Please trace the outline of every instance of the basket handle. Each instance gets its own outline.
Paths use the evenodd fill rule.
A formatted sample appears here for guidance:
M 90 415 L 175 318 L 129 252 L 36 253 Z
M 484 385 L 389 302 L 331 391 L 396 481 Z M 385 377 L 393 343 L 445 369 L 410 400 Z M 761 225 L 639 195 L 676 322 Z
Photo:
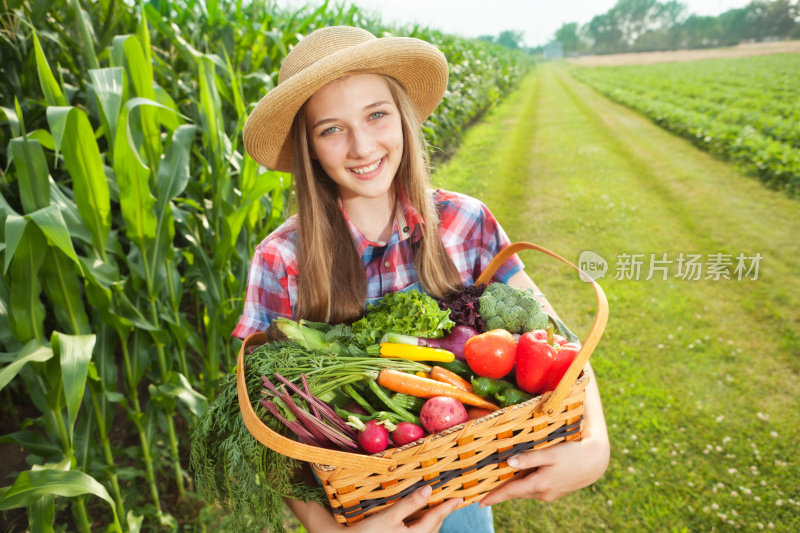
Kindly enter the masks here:
M 573 384 L 582 370 L 599 341 L 608 319 L 608 305 L 606 296 L 601 287 L 595 281 L 591 280 L 597 298 L 597 309 L 595 319 L 591 328 L 577 355 L 563 376 L 555 390 L 549 395 L 545 394 L 535 409 L 535 413 L 553 414 L 555 407 L 559 406 L 568 395 Z M 476 281 L 475 285 L 488 284 L 492 277 L 504 262 L 516 252 L 527 249 L 534 250 L 544 253 L 568 265 L 583 275 L 581 279 L 591 279 L 580 268 L 554 252 L 535 244 L 527 242 L 517 242 L 510 245 L 499 252 L 492 260 Z
M 302 443 L 283 436 L 274 431 L 264 424 L 255 412 L 253 408 L 248 394 L 244 371 L 244 355 L 249 347 L 264 344 L 269 340 L 263 331 L 249 336 L 243 342 L 237 357 L 237 387 L 238 399 L 241 413 L 246 426 L 252 435 L 260 442 L 271 449 L 284 455 L 297 459 L 313 463 L 366 470 L 380 474 L 394 471 L 397 462 L 392 459 L 322 448 Z

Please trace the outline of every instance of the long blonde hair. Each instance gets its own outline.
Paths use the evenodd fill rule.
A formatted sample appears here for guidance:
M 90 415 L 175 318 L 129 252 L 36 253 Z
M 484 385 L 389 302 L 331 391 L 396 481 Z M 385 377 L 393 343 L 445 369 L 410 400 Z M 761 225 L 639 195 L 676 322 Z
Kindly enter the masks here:
M 338 203 L 338 186 L 324 172 L 318 162 L 311 160 L 303 107 L 294 119 L 292 130 L 294 149 L 293 173 L 298 216 L 297 253 L 299 275 L 297 281 L 297 318 L 334 323 L 349 322 L 362 316 L 367 293 L 366 274 L 354 240 Z M 423 287 L 432 296 L 441 298 L 462 288 L 460 276 L 452 258 L 447 254 L 438 232 L 438 214 L 431 195 L 427 147 L 415 109 L 400 83 L 388 76 L 380 76 L 386 80 L 400 113 L 404 140 L 402 157 L 392 185 L 395 197 L 402 194 L 419 213 L 423 220 L 421 237 L 414 249 L 414 264 Z

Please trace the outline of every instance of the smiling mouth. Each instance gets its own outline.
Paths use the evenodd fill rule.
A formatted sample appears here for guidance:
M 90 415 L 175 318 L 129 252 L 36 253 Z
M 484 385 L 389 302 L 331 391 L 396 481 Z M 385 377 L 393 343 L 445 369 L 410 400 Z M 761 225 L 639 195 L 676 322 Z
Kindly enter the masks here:
M 362 176 L 370 173 L 378 169 L 382 164 L 387 156 L 385 156 L 369 165 L 358 167 L 350 167 L 349 171 L 357 175 Z

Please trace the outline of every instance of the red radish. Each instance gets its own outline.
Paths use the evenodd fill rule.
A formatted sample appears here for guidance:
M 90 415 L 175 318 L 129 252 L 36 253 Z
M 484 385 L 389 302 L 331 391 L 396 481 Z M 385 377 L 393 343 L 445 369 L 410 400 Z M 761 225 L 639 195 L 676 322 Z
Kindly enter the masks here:
M 388 446 L 389 441 L 387 429 L 381 424 L 374 420 L 369 420 L 364 424 L 365 428 L 359 431 L 358 438 L 359 443 L 364 451 L 371 454 L 378 453 L 385 450 Z
M 396 445 L 401 446 L 417 440 L 425 436 L 423 428 L 415 424 L 408 422 L 399 422 L 391 433 L 391 438 Z
M 466 422 L 469 418 L 465 408 L 459 401 L 453 398 L 444 396 L 436 396 L 427 400 L 420 411 L 420 420 L 424 429 L 430 433 L 435 433 Z

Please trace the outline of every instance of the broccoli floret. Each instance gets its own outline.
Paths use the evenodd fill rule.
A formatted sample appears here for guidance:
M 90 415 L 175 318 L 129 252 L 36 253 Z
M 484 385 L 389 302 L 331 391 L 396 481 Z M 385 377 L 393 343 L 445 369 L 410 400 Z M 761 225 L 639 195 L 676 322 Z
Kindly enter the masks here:
M 547 315 L 542 311 L 541 306 L 531 290 L 517 289 L 502 283 L 491 283 L 485 290 L 479 300 L 479 309 L 481 316 L 486 323 L 487 329 L 505 329 L 512 333 L 521 333 L 542 328 L 547 324 Z
M 485 321 L 487 330 L 504 329 L 505 324 L 502 318 L 498 315 L 494 316 Z
M 528 316 L 527 320 L 524 327 L 524 332 L 532 331 L 539 329 L 545 329 L 548 324 L 549 320 L 548 315 L 543 311 L 541 310 L 538 312 Z
M 514 306 L 506 307 L 501 311 L 500 315 L 505 325 L 504 329 L 505 329 L 512 333 L 520 333 L 522 328 L 524 325 L 527 318 L 527 315 L 521 306 L 515 304 Z
M 530 315 L 538 313 L 541 309 L 541 305 L 534 295 L 531 289 L 526 289 L 520 296 L 519 301 L 519 305 L 524 309 L 526 313 Z
M 497 300 L 490 296 L 480 296 L 479 299 L 479 306 L 478 310 L 481 316 L 486 320 L 485 316 L 486 317 L 492 317 L 497 315 Z

